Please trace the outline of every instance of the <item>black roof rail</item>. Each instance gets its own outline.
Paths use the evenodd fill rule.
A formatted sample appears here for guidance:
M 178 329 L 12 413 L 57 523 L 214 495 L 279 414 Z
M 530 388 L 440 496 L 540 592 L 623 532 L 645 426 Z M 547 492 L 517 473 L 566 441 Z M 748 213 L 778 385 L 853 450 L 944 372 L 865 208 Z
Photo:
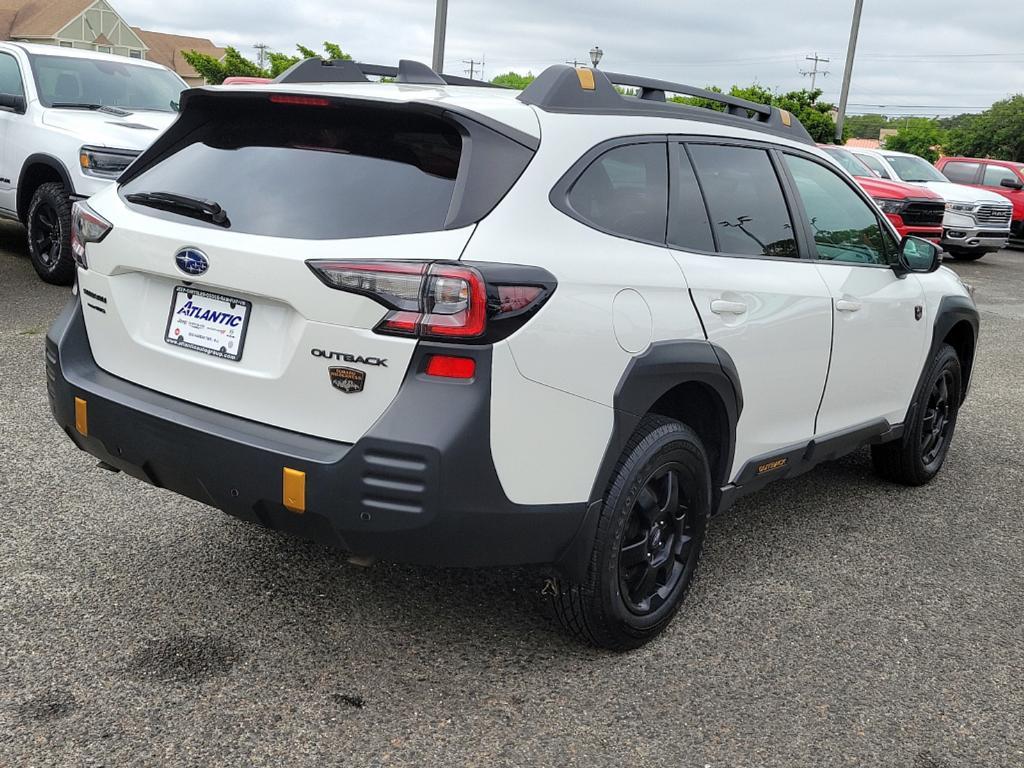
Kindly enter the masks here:
M 551 112 L 640 115 L 722 122 L 744 128 L 769 132 L 807 143 L 815 143 L 797 117 L 784 110 L 684 84 L 625 74 L 607 72 L 594 68 L 575 68 L 565 65 L 554 65 L 544 70 L 518 97 L 523 102 Z M 725 113 L 667 100 L 666 93 L 671 93 L 713 101 L 726 107 Z M 624 94 L 616 87 L 637 89 L 637 95 Z
M 435 73 L 431 68 L 424 64 L 413 60 L 400 60 L 399 66 L 378 65 L 339 59 L 329 60 L 314 57 L 302 60 L 293 65 L 276 77 L 273 82 L 287 84 L 341 82 L 367 82 L 368 76 L 393 78 L 398 83 L 415 84 L 448 85 L 486 87 L 501 87 L 488 82 L 462 77 Z

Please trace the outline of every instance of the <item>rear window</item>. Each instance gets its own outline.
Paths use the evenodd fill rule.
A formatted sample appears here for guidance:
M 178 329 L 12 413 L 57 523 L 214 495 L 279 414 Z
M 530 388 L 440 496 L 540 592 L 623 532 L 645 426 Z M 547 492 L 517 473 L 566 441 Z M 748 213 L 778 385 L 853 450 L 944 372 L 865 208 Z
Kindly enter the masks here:
M 191 134 L 185 147 L 120 187 L 122 196 L 143 192 L 176 194 L 218 203 L 228 215 L 231 231 L 270 236 L 310 239 L 341 239 L 443 230 L 451 204 L 462 153 L 462 137 L 456 126 L 432 115 L 392 109 L 266 105 L 258 108 L 246 107 L 207 123 Z M 176 213 L 145 208 L 146 214 L 181 220 Z M 185 221 L 198 226 L 216 226 L 190 217 Z

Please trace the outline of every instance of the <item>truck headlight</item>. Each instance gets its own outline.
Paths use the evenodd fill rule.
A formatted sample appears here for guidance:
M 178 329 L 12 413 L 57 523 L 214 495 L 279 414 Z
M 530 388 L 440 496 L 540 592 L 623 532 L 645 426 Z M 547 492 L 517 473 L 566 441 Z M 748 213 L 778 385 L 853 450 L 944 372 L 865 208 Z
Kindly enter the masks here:
M 905 201 L 892 199 L 880 198 L 874 198 L 875 202 L 882 211 L 887 214 L 900 214 L 903 210 L 905 206 Z
M 140 153 L 135 150 L 83 146 L 80 150 L 80 166 L 84 174 L 109 179 L 116 179 L 131 163 Z
M 966 202 L 947 202 L 944 209 L 949 212 L 968 214 L 973 214 L 975 210 L 975 204 Z

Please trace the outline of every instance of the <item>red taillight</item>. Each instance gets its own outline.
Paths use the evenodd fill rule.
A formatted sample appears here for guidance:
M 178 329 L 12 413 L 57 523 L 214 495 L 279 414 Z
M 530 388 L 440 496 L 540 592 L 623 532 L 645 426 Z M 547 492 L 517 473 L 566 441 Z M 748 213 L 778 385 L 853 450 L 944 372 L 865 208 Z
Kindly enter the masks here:
M 273 103 L 280 104 L 307 106 L 314 106 L 325 107 L 330 105 L 330 101 L 326 98 L 288 94 L 274 94 L 269 97 L 269 101 Z
M 436 355 L 430 355 L 425 371 L 427 375 L 439 377 L 459 379 L 471 379 L 475 374 L 476 363 L 474 359 L 461 357 Z
M 486 329 L 487 313 L 487 289 L 483 277 L 473 268 L 454 264 L 419 262 L 356 262 L 331 260 L 310 262 L 310 266 L 323 282 L 333 288 L 366 295 L 379 301 L 391 309 L 375 330 L 380 333 L 440 338 L 457 338 L 468 339 L 481 336 Z
M 325 285 L 338 290 L 365 295 L 381 303 L 390 310 L 374 329 L 376 333 L 458 341 L 495 341 L 506 336 L 527 321 L 552 293 L 556 284 L 553 275 L 535 267 L 505 264 L 409 261 L 355 261 L 329 259 L 307 261 L 308 266 Z

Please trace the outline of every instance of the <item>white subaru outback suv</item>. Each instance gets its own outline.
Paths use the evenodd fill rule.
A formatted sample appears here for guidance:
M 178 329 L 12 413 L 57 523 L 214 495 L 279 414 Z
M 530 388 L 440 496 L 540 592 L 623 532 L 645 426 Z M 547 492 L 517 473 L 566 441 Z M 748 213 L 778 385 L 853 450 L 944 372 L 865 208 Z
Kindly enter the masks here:
M 45 45 L 0 42 L 0 217 L 18 220 L 27 226 L 30 259 L 38 274 L 49 283 L 72 284 L 76 270 L 70 247 L 70 215 L 72 201 L 90 196 L 110 186 L 123 169 L 173 121 L 184 81 L 161 65 L 120 56 Z
M 941 245 L 956 259 L 970 261 L 977 260 L 986 254 L 1006 247 L 1010 238 L 1013 213 L 1012 203 L 1005 197 L 992 191 L 952 182 L 937 169 L 919 156 L 901 152 L 852 148 L 854 154 L 883 178 L 923 186 L 943 197 L 946 203 L 946 213 L 943 221 L 944 233 Z
M 315 63 L 271 85 L 187 91 L 178 121 L 111 187 L 75 209 L 78 293 L 48 333 L 46 355 L 52 413 L 74 443 L 113 468 L 259 524 L 338 545 L 356 556 L 452 566 L 540 565 L 554 568 L 555 610 L 571 633 L 613 650 L 637 647 L 669 623 L 695 575 L 709 517 L 756 489 L 867 445 L 882 477 L 914 486 L 927 482 L 941 470 L 968 387 L 978 335 L 978 314 L 966 288 L 927 241 L 897 238 L 884 215 L 788 112 L 676 84 L 565 66 L 550 67 L 522 93 L 450 84 L 422 65 L 403 61 L 394 84 L 364 81 L 386 68 Z M 719 100 L 727 113 L 666 101 L 666 91 Z

